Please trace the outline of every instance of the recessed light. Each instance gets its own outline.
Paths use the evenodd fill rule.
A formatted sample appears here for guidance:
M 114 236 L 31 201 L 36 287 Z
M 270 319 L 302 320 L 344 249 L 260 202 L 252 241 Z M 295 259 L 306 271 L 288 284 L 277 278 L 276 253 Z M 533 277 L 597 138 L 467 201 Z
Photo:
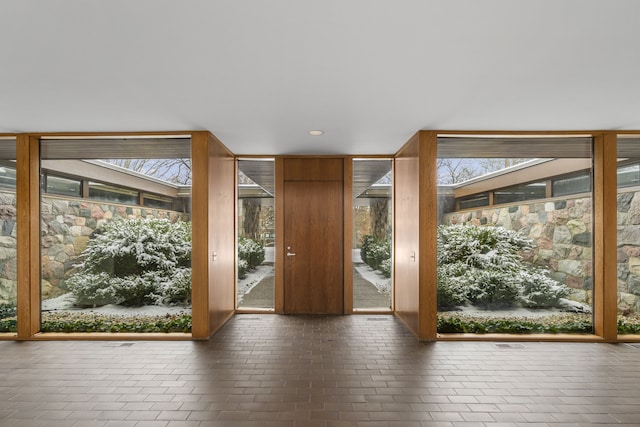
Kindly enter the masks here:
M 315 136 L 319 136 L 324 134 L 324 131 L 320 130 L 310 130 L 309 133 L 310 135 Z

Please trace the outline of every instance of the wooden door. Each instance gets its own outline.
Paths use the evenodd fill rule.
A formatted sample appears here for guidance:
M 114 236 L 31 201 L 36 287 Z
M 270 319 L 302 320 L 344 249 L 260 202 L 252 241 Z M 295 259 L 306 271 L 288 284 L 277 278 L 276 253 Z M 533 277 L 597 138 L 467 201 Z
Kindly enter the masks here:
M 294 314 L 343 314 L 343 181 L 285 181 L 284 186 L 284 312 Z

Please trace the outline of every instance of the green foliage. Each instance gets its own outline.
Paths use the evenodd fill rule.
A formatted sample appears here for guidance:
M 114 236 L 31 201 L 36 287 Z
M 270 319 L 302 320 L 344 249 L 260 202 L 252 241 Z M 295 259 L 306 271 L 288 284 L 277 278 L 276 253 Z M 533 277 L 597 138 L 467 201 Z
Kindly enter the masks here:
M 557 306 L 560 298 L 566 298 L 569 294 L 569 288 L 550 278 L 540 271 L 529 271 L 523 270 L 518 273 L 517 278 L 518 282 L 522 288 L 521 302 L 523 306 L 533 308 L 545 308 Z
M 191 224 L 187 222 L 172 223 L 164 219 L 137 219 L 115 220 L 95 231 L 82 255 L 82 263 L 78 265 L 78 271 L 66 281 L 79 306 L 97 306 L 109 304 L 118 304 L 128 306 L 137 306 L 147 304 L 189 304 L 191 296 Z
M 391 243 L 390 239 L 380 240 L 371 235 L 367 235 L 363 237 L 363 242 L 361 246 L 361 258 L 365 263 L 375 270 L 379 270 L 385 277 L 391 277 Z
M 516 304 L 519 298 L 519 286 L 514 277 L 507 275 L 500 271 L 491 270 L 474 269 L 465 274 L 467 285 L 466 294 L 468 299 L 473 305 L 489 309 L 497 309 L 511 307 Z
M 12 304 L 0 304 L 0 319 L 7 319 L 5 318 L 15 317 L 17 314 L 17 309 L 16 305 Z
M 533 241 L 515 232 L 499 227 L 484 227 L 468 225 L 438 226 L 437 244 L 438 250 L 438 305 L 440 309 L 452 309 L 468 302 L 481 308 L 494 309 L 521 306 L 536 308 L 558 307 L 561 299 L 568 295 L 570 289 L 550 278 L 545 270 L 524 261 L 521 253 L 532 248 Z
M 12 304 L 0 304 L 0 332 L 17 332 L 17 309 L 16 305 Z
M 265 250 L 263 244 L 258 241 L 244 237 L 240 237 L 238 241 L 238 278 L 242 279 L 246 276 L 247 272 L 254 269 L 263 263 L 265 258 Z
M 246 261 L 248 269 L 253 269 L 260 265 L 264 262 L 265 256 L 265 250 L 263 245 L 259 242 L 255 240 L 243 237 L 240 237 L 238 243 L 238 255 L 239 259 Z
M 131 316 L 103 315 L 95 313 L 83 313 L 62 312 L 58 313 L 43 313 L 41 332 L 96 332 L 129 333 L 180 332 L 187 333 L 191 331 L 192 321 L 192 315 L 183 313 L 171 314 L 160 316 Z
M 379 270 L 382 274 L 383 276 L 388 278 L 391 277 L 391 273 L 392 267 L 391 258 L 389 258 L 384 260 L 380 263 Z
M 593 332 L 593 325 L 590 317 L 586 315 L 565 315 L 538 319 L 524 318 L 502 318 L 461 315 L 439 315 L 437 321 L 437 329 L 439 333 L 475 333 L 479 334 L 494 333 L 519 334 L 551 334 L 566 333 L 587 334 Z
M 632 317 L 627 317 L 619 316 L 617 324 L 618 326 L 618 333 L 627 335 L 635 335 L 640 334 L 640 315 L 636 315 Z

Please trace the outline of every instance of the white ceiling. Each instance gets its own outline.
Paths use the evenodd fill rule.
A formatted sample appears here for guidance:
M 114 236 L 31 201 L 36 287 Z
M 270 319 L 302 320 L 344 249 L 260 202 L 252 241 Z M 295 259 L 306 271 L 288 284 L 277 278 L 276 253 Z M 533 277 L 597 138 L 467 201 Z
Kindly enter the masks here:
M 210 130 L 236 154 L 392 154 L 418 129 L 499 130 L 640 129 L 640 1 L 634 0 L 268 0 L 66 0 L 30 1 L 0 0 L 0 132 Z M 326 131 L 320 138 L 307 135 L 312 128 Z

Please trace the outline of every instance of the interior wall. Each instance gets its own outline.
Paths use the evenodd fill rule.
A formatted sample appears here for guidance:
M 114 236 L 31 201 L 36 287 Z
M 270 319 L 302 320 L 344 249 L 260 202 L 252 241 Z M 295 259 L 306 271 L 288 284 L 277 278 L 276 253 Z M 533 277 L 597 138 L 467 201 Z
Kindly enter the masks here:
M 419 220 L 419 138 L 417 133 L 398 152 L 395 157 L 394 176 L 394 209 L 395 215 L 394 234 L 394 290 L 395 314 L 415 335 L 419 336 L 419 269 L 418 256 L 420 225 Z
M 207 339 L 212 335 L 233 315 L 235 306 L 234 294 L 235 288 L 235 169 L 234 156 L 218 139 L 208 132 L 195 132 L 192 136 L 192 248 L 192 274 L 193 280 L 192 301 L 192 335 L 194 339 Z

